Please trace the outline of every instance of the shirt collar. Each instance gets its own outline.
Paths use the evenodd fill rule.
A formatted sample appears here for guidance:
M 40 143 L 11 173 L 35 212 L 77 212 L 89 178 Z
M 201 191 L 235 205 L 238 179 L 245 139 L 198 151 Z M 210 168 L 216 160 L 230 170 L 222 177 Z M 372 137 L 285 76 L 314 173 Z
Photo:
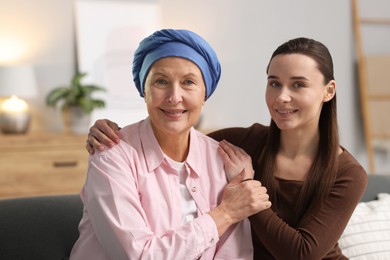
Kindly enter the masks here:
M 148 117 L 141 123 L 140 130 L 140 137 L 143 150 L 144 156 L 147 166 L 148 172 L 154 171 L 158 167 L 164 162 L 164 154 L 154 134 L 153 130 L 151 126 L 150 118 Z M 202 157 L 201 158 L 202 151 L 200 143 L 199 132 L 192 128 L 191 127 L 190 134 L 190 146 L 189 153 L 185 161 L 186 165 L 190 168 L 199 176 L 202 171 L 200 168 Z
M 154 171 L 158 166 L 160 166 L 164 159 L 164 155 L 153 132 L 150 121 L 149 117 L 145 119 L 145 120 L 141 122 L 140 129 L 140 135 L 141 143 L 143 150 L 144 156 L 148 170 L 148 172 Z
M 199 176 L 202 175 L 200 174 L 206 170 L 201 168 L 201 165 L 203 165 L 202 161 L 204 161 L 204 156 L 205 152 L 202 148 L 201 142 L 204 141 L 199 137 L 200 133 L 192 127 L 190 131 L 190 146 L 188 155 L 186 161 L 187 165 Z

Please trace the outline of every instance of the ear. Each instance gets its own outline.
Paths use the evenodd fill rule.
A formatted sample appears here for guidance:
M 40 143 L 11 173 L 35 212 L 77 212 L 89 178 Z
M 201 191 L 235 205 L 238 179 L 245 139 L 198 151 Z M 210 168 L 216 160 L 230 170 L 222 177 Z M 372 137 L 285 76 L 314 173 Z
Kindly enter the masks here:
M 335 80 L 332 80 L 326 85 L 325 90 L 323 101 L 326 102 L 330 101 L 334 96 L 336 92 L 336 84 Z

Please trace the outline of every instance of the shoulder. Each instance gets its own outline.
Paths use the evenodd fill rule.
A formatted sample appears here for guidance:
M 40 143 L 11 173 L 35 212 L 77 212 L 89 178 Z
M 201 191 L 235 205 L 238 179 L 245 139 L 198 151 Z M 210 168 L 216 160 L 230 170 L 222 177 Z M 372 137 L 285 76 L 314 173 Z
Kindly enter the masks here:
M 143 121 L 141 121 L 136 123 L 130 124 L 125 126 L 120 129 L 121 139 L 123 141 L 127 143 L 132 142 L 132 141 L 134 137 L 138 137 L 140 133 L 140 129 Z
M 354 190 L 358 192 L 363 193 L 367 184 L 368 180 L 368 174 L 358 161 L 343 147 L 343 152 L 339 155 L 337 181 L 346 183 L 350 183 L 354 186 Z
M 200 176 L 202 176 L 201 181 L 205 181 L 210 185 L 221 184 L 226 185 L 226 178 L 223 161 L 219 153 L 218 152 L 219 142 L 196 130 L 192 127 L 190 135 L 190 144 L 189 148 L 190 150 L 187 156 L 186 161 L 190 166 L 190 168 L 196 172 Z
M 248 127 L 240 127 L 228 128 L 217 131 L 209 134 L 209 136 L 219 141 L 224 139 L 233 144 L 245 150 L 252 158 L 254 160 L 260 155 L 262 150 L 265 146 L 265 142 L 266 142 L 269 131 L 269 127 L 258 123 L 256 123 Z
M 258 123 L 254 123 L 256 124 L 253 124 L 249 127 L 234 127 L 218 130 L 208 134 L 208 136 L 209 136 L 214 139 L 219 141 L 223 139 L 225 139 L 229 141 L 230 142 L 235 143 L 235 140 L 240 140 L 256 138 L 267 135 L 269 127 Z
M 339 159 L 338 164 L 339 164 L 338 169 L 340 173 L 347 174 L 356 174 L 365 176 L 367 174 L 363 167 L 361 165 L 349 152 L 349 151 L 342 147 L 343 152 L 339 155 Z
M 121 134 L 120 138 L 120 142 L 112 147 L 107 147 L 102 151 L 96 151 L 94 155 L 96 157 L 101 157 L 103 156 L 108 158 L 112 157 L 118 159 L 122 157 L 127 157 L 135 151 L 138 145 L 140 139 L 139 134 L 140 122 L 128 125 L 121 128 L 120 133 Z
M 191 145 L 193 145 L 193 139 L 195 139 L 195 142 L 199 145 L 204 147 L 207 146 L 211 147 L 216 150 L 219 145 L 219 141 L 218 141 L 203 133 L 193 128 L 191 132 Z

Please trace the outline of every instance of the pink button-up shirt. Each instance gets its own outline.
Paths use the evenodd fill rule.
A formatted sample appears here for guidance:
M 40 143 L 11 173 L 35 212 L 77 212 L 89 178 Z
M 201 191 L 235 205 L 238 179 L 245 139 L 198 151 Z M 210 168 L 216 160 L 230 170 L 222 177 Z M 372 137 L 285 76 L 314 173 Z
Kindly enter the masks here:
M 167 161 L 153 133 L 149 119 L 125 127 L 120 131 L 123 137 L 120 143 L 114 147 L 90 156 L 88 176 L 80 196 L 84 204 L 83 217 L 79 226 L 80 236 L 71 252 L 71 259 L 111 259 L 115 260 L 126 259 L 240 259 L 253 259 L 253 253 L 249 221 L 245 220 L 230 227 L 219 239 L 215 223 L 207 212 L 217 206 L 221 199 L 221 194 L 227 182 L 222 160 L 217 153 L 218 143 L 192 128 L 190 134 L 190 149 L 185 165 L 189 174 L 186 180 L 186 186 L 197 206 L 197 218 L 185 224 L 182 223 L 180 180 L 178 173 Z

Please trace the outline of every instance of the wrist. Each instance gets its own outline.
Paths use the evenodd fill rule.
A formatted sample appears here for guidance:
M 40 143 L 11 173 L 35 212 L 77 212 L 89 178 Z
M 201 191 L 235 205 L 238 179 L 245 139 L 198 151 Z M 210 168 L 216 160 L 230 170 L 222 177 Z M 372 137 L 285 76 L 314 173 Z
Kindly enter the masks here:
M 255 171 L 253 170 L 251 171 L 250 172 L 250 173 L 245 172 L 245 179 L 253 179 L 255 174 Z
M 231 216 L 226 211 L 223 207 L 224 206 L 219 205 L 219 206 L 215 208 L 209 212 L 207 213 L 211 216 L 215 223 L 218 231 L 219 236 L 221 236 L 231 225 L 235 223 Z

